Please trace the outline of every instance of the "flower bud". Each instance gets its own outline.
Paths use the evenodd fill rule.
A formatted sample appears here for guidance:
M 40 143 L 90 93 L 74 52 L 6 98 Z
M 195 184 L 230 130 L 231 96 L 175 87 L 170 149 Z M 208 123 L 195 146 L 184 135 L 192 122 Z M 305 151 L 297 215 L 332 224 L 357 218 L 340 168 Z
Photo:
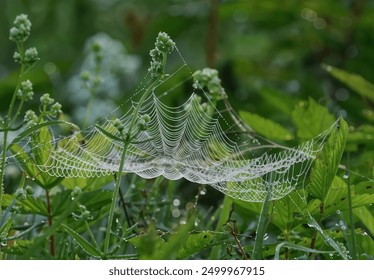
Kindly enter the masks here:
M 168 34 L 164 32 L 159 32 L 155 45 L 157 49 L 164 53 L 171 53 L 173 50 L 175 46 L 175 42 L 173 42 Z
M 34 47 L 30 47 L 32 48 L 28 48 L 25 52 L 25 63 L 32 64 L 36 62 L 41 59 L 38 56 L 38 52 L 36 48 Z
M 13 56 L 13 58 L 16 63 L 20 63 L 21 65 L 22 61 L 22 57 L 19 52 L 15 52 Z
M 31 23 L 28 18 L 26 14 L 22 14 L 17 16 L 14 22 L 14 26 L 10 29 L 10 34 L 9 38 L 13 41 L 19 43 L 26 41 L 30 34 L 31 27 Z
M 33 92 L 32 83 L 29 81 L 31 80 L 27 80 L 22 82 L 21 83 L 20 87 L 17 93 L 17 96 L 25 101 L 33 100 L 32 99 L 34 94 Z
M 62 109 L 61 111 L 62 105 L 59 103 L 57 102 L 53 104 L 50 109 L 51 109 L 51 115 L 52 117 L 56 117 L 60 114 L 62 113 Z
M 42 94 L 44 95 L 40 97 L 40 101 L 43 106 L 47 106 L 51 105 L 54 101 L 55 100 L 49 97 L 51 96 L 47 93 L 44 93 L 46 94 Z
M 143 115 L 139 120 L 137 124 L 138 128 L 140 131 L 144 131 L 147 130 L 150 120 L 150 116 L 146 114 L 147 115 Z

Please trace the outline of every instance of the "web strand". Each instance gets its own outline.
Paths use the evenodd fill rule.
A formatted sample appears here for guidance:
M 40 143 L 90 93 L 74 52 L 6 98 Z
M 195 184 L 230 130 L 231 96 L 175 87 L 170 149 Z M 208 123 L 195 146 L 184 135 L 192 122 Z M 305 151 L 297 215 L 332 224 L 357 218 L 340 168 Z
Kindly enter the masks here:
M 139 120 L 145 115 L 149 116 L 150 121 L 146 130 L 136 130 L 126 153 L 126 161 L 122 173 L 135 173 L 144 178 L 155 178 L 161 175 L 170 180 L 186 179 L 197 184 L 207 184 L 227 195 L 240 200 L 254 202 L 264 201 L 268 190 L 272 190 L 272 200 L 280 199 L 303 184 L 313 161 L 321 150 L 326 139 L 334 128 L 335 124 L 322 134 L 294 148 L 283 147 L 259 136 L 242 122 L 239 117 L 231 112 L 232 108 L 226 99 L 224 110 L 219 110 L 209 98 L 208 94 L 202 88 L 197 88 L 184 103 L 178 106 L 170 106 L 163 102 L 165 96 L 181 92 L 191 78 L 192 73 L 177 49 L 178 55 L 182 61 L 182 66 L 154 88 L 153 92 L 140 108 L 137 116 Z M 20 151 L 8 157 L 8 162 L 20 157 L 21 153 L 27 154 L 29 159 L 40 171 L 56 177 L 99 177 L 108 175 L 118 171 L 124 144 L 118 131 L 113 125 L 112 117 L 122 111 L 126 112 L 120 118 L 126 132 L 129 128 L 137 104 L 134 97 L 142 94 L 151 83 L 146 81 L 136 91 L 134 95 L 129 98 L 117 109 L 83 131 L 77 131 L 71 136 L 52 139 L 50 143 L 33 147 L 29 140 L 19 144 Z M 202 96 L 213 111 L 208 112 L 201 102 Z M 26 164 L 18 159 L 18 165 Z M 129 108 L 123 110 L 124 106 L 130 104 Z M 43 148 L 49 148 L 47 153 Z

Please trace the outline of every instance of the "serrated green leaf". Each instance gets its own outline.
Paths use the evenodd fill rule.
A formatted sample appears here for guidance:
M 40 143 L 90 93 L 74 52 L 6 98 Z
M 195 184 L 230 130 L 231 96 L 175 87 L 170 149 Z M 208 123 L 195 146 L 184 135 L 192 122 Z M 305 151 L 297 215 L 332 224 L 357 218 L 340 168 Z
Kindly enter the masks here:
M 330 187 L 337 172 L 342 155 L 343 154 L 346 142 L 348 130 L 348 127 L 346 123 L 343 119 L 339 119 L 339 123 L 334 130 L 330 135 L 322 150 L 315 161 L 311 174 L 311 182 L 309 192 L 314 196 L 324 202 L 329 191 Z
M 100 258 L 101 256 L 101 254 L 99 250 L 84 238 L 81 236 L 75 231 L 66 225 L 62 224 L 62 226 L 67 233 L 71 236 L 86 253 L 95 258 Z
M 358 94 L 369 99 L 374 102 L 374 85 L 359 75 L 347 72 L 329 65 L 324 65 L 323 67 L 333 76 L 337 79 L 342 83 L 346 85 L 350 88 L 357 92 Z
M 177 253 L 177 259 L 184 259 L 190 257 L 204 249 L 210 248 L 216 244 L 215 240 L 216 238 L 216 233 L 212 231 L 204 231 L 202 232 L 195 232 L 189 233 L 188 237 L 184 244 L 180 247 Z
M 139 235 L 132 238 L 129 241 L 130 244 L 134 245 L 137 250 L 138 256 L 139 254 L 139 259 L 159 259 L 158 255 L 162 255 L 164 253 L 166 241 L 159 235 L 154 227 L 155 226 L 151 226 L 146 234 Z
M 333 181 L 331 185 L 324 201 L 324 215 L 327 216 L 333 214 L 337 211 L 344 211 L 349 209 L 348 200 L 348 190 L 346 182 L 340 177 L 336 176 Z M 367 191 L 367 182 L 364 182 L 357 185 L 353 185 L 351 190 L 352 206 L 353 209 L 373 203 L 374 203 L 374 195 L 371 191 Z M 320 199 L 318 203 L 321 203 Z
M 318 135 L 327 129 L 333 124 L 335 120 L 333 116 L 328 112 L 327 108 L 320 105 L 311 98 L 307 101 L 302 101 L 298 103 L 292 113 L 292 119 L 297 129 L 297 137 L 304 139 L 310 139 Z
M 42 162 L 43 158 L 45 159 L 47 156 L 47 150 L 46 150 L 40 154 L 37 151 L 38 156 L 33 159 L 19 146 L 20 145 L 15 144 L 10 147 L 10 151 L 14 154 L 20 165 L 26 174 L 31 178 L 40 186 L 45 189 L 50 189 L 55 186 L 64 179 L 61 177 L 55 177 L 45 173 L 41 172 L 37 165 L 41 165 L 46 162 Z
M 251 128 L 260 134 L 272 140 L 291 140 L 294 138 L 291 132 L 279 124 L 271 120 L 262 117 L 258 115 L 243 111 L 241 111 L 240 116 Z

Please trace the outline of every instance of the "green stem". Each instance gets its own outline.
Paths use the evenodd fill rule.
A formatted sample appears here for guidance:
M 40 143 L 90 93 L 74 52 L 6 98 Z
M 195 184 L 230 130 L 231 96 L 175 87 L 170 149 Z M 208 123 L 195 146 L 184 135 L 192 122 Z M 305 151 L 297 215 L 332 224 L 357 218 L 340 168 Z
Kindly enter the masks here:
M 152 91 L 157 83 L 160 82 L 158 78 L 146 91 L 142 96 L 133 114 L 128 131 L 123 140 L 124 145 L 122 153 L 118 172 L 117 173 L 117 179 L 112 197 L 111 206 L 110 206 L 108 222 L 106 232 L 104 243 L 104 255 L 107 255 L 109 251 L 110 239 L 112 223 L 113 223 L 114 215 L 115 210 L 122 178 L 122 174 L 125 162 L 127 149 L 131 141 L 131 135 L 132 131 L 135 126 L 136 121 L 138 113 L 143 103 Z
M 96 248 L 100 253 L 101 255 L 102 253 L 100 247 L 97 242 L 90 228 L 88 221 L 85 219 L 84 221 L 86 229 L 91 239 L 94 243 L 94 244 L 96 247 Z
M 15 90 L 14 90 L 10 105 L 9 106 L 8 113 L 6 117 L 5 116 L 5 120 L 3 128 L 3 144 L 1 153 L 0 172 L 0 217 L 2 213 L 2 203 L 4 188 L 4 180 L 5 170 L 6 154 L 7 148 L 8 134 L 12 121 L 12 117 L 11 117 L 17 97 L 17 93 L 20 86 L 21 80 L 26 67 L 22 63 L 20 73 Z M 18 49 L 19 51 L 23 50 L 23 46 L 18 44 L 17 43 Z M 0 248 L 0 253 L 1 251 L 1 246 Z
M 258 225 L 256 231 L 255 243 L 254 245 L 252 258 L 256 260 L 260 260 L 262 256 L 262 252 L 263 242 L 266 230 L 270 203 L 271 202 L 271 198 L 272 188 L 270 187 L 265 198 L 260 215 Z
M 216 228 L 216 232 L 221 232 L 222 230 L 222 226 L 224 226 L 227 222 L 229 218 L 231 209 L 232 209 L 232 200 L 230 197 L 226 196 L 225 195 L 219 218 L 217 224 Z M 221 246 L 214 246 L 212 250 L 211 251 L 209 258 L 211 260 L 217 260 L 221 254 Z
M 50 199 L 49 191 L 47 189 L 45 190 L 46 194 L 47 205 L 47 209 L 48 217 L 47 215 L 48 223 L 48 227 L 52 227 L 53 222 L 52 219 L 52 209 Z M 55 238 L 54 234 L 51 234 L 49 238 L 50 246 L 50 253 L 52 257 L 55 257 Z
M 91 93 L 89 99 L 87 106 L 85 117 L 83 123 L 83 127 L 86 127 L 89 121 L 89 118 L 91 114 L 91 111 L 92 105 L 96 95 L 96 88 L 94 88 Z
M 348 152 L 347 157 L 347 162 L 348 160 L 347 166 L 347 170 L 346 175 L 347 181 L 348 201 L 349 222 L 350 226 L 351 236 L 351 255 L 352 259 L 359 259 L 358 254 L 357 247 L 357 243 L 354 225 L 354 221 L 352 203 L 351 188 L 350 181 L 349 166 L 350 156 Z

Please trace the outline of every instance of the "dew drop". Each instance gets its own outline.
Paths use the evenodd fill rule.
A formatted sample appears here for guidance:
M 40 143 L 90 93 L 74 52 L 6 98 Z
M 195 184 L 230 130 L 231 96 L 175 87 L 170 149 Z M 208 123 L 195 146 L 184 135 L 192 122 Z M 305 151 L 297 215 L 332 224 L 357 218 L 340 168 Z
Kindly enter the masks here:
M 268 240 L 269 238 L 269 236 L 266 232 L 263 238 L 263 240 Z
M 173 205 L 177 207 L 180 205 L 180 200 L 178 199 L 174 199 L 173 201 Z
M 341 213 L 341 211 L 340 210 L 336 210 L 336 214 L 340 215 Z
M 345 174 L 343 177 L 343 179 L 348 179 L 349 178 L 349 174 Z
M 199 190 L 199 194 L 203 196 L 204 195 L 205 195 L 207 191 L 205 190 L 207 189 L 203 188 Z

